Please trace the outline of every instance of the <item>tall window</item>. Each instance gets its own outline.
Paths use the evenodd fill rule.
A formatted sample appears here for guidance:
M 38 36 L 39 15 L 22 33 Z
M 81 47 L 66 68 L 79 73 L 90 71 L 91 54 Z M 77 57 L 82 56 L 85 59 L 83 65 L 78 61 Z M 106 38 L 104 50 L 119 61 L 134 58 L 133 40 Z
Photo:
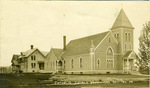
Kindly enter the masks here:
M 36 63 L 34 63 L 34 69 L 36 67 Z
M 124 49 L 125 47 L 125 52 L 127 47 L 126 46 L 126 43 Z
M 36 60 L 36 56 L 35 55 L 31 55 L 31 60 Z
M 129 45 L 129 49 L 132 50 L 132 47 L 130 43 Z
M 116 34 L 114 34 L 115 39 L 116 38 Z
M 33 54 L 32 56 L 31 54 L 31 60 L 35 59 L 34 58 Z
M 64 69 L 66 66 L 66 61 L 64 59 Z
M 71 61 L 71 68 L 73 68 L 73 58 Z
M 107 51 L 107 58 L 106 63 L 107 67 L 113 67 L 113 61 L 114 63 L 113 56 L 113 50 L 110 48 L 108 48 Z
M 35 68 L 36 67 L 36 63 L 31 63 L 31 68 Z
M 107 51 L 107 59 L 112 59 L 113 57 L 113 53 L 111 48 L 110 47 Z
M 52 66 L 52 61 L 50 62 L 51 64 L 51 69 L 53 65 Z
M 128 36 L 130 42 L 130 32 L 128 35 Z
M 100 59 L 98 57 L 97 64 L 98 69 L 100 66 Z
M 34 67 L 32 62 L 31 64 L 31 68 L 33 68 Z
M 34 60 L 36 60 L 36 56 L 34 54 Z
M 127 42 L 127 33 L 125 33 L 125 39 Z
M 113 67 L 113 60 L 109 60 L 108 58 L 107 63 L 107 67 Z
M 117 33 L 117 37 L 119 40 L 119 33 Z
M 82 68 L 82 58 L 80 58 L 80 68 Z
M 111 43 L 111 38 L 109 36 L 109 43 Z

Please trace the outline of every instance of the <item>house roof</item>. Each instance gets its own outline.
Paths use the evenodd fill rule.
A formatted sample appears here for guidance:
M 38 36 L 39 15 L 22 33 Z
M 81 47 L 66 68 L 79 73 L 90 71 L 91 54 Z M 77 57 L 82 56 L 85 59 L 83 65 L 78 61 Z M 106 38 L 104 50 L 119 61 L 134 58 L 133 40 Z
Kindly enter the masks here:
M 63 51 L 63 49 L 53 48 L 52 49 L 56 57 L 59 58 L 59 57 Z
M 36 48 L 32 49 L 31 49 L 24 52 L 21 52 L 21 54 L 25 57 L 27 57 L 31 54 L 36 50 L 38 49 Z
M 11 61 L 13 65 L 18 65 L 18 64 L 17 60 L 20 55 L 16 54 L 14 54 Z
M 16 54 L 14 54 L 11 61 L 16 60 L 17 60 L 20 55 Z
M 75 55 L 89 53 L 90 52 L 90 48 L 94 46 L 96 47 L 108 33 L 110 31 L 106 31 L 108 32 L 105 32 L 89 36 L 77 39 L 70 41 L 66 47 L 66 49 L 62 55 L 62 56 L 66 56 Z
M 131 28 L 133 29 L 133 27 L 125 13 L 123 9 L 121 9 L 121 10 L 113 25 L 111 29 L 112 30 L 116 28 L 122 27 Z
M 44 51 L 40 51 L 36 48 L 32 49 L 31 49 L 24 52 L 21 52 L 21 56 L 19 56 L 19 58 L 26 57 L 27 57 L 33 53 L 34 51 L 38 50 L 43 56 L 47 56 L 48 52 Z
M 44 56 L 48 56 L 46 55 L 50 52 L 42 51 L 41 52 Z

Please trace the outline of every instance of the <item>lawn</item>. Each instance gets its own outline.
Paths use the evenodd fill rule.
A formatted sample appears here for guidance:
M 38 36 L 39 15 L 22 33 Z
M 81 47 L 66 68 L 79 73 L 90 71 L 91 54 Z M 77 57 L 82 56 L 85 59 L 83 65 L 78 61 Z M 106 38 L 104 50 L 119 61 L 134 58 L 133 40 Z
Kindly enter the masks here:
M 92 88 L 90 87 L 94 88 L 94 87 L 99 88 L 108 87 L 106 88 L 111 87 L 124 88 L 136 88 L 149 87 L 149 78 L 148 76 L 144 76 L 126 75 L 55 75 L 51 77 L 51 74 L 42 74 L 36 73 L 38 74 L 0 74 L 0 88 Z M 51 85 L 54 84 L 56 82 L 75 82 L 75 81 L 80 83 L 85 82 L 97 82 L 99 81 L 104 82 L 104 83 L 88 84 L 69 85 Z M 117 81 L 124 81 L 122 80 L 129 81 L 133 81 L 133 83 L 124 83 L 120 82 L 116 83 L 105 83 L 106 82 L 113 82 L 114 80 Z

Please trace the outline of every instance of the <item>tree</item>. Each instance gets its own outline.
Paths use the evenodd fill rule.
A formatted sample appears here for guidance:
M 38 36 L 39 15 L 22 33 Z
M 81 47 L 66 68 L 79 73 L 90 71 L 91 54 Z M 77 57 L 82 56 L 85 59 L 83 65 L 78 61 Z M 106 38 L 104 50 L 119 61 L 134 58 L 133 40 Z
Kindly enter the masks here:
M 148 70 L 150 66 L 150 21 L 148 22 L 143 25 L 143 29 L 141 30 L 141 34 L 139 38 L 139 55 L 141 58 L 140 62 L 141 68 L 146 70 L 147 69 Z

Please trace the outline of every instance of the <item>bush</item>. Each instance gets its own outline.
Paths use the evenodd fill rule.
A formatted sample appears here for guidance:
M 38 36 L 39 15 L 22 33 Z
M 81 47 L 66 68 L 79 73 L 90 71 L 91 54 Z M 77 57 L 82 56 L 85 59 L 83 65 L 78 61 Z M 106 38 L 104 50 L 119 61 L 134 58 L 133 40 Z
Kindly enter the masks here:
M 148 71 L 150 71 L 148 66 L 140 66 L 139 71 L 140 73 L 145 74 L 149 74 L 150 72 Z

